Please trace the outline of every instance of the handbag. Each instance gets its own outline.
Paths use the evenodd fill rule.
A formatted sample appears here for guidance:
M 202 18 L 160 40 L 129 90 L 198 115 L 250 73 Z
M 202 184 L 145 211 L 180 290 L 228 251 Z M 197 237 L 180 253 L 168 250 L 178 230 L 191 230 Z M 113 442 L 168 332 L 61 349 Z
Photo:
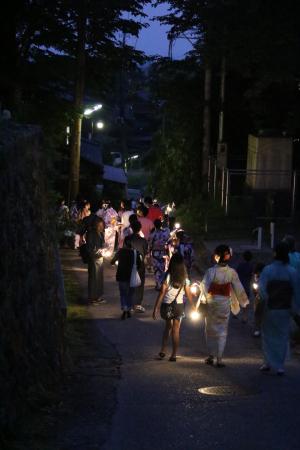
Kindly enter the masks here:
M 131 273 L 130 282 L 130 287 L 135 288 L 141 286 L 141 279 L 138 272 L 136 262 L 137 254 L 136 250 L 132 250 L 134 251 L 134 260 L 132 269 Z
M 183 285 L 181 285 L 181 286 L 172 302 L 167 304 L 168 303 L 163 304 L 164 306 L 164 310 L 162 316 L 163 319 L 174 319 L 175 317 L 177 303 L 176 301 L 183 287 Z

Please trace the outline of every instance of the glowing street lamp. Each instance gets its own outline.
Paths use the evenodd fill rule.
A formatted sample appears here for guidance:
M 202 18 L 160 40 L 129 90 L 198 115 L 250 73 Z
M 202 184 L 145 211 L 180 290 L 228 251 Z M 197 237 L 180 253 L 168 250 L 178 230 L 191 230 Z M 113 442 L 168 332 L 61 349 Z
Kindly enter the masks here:
M 88 108 L 84 110 L 84 116 L 89 116 L 94 112 L 101 109 L 102 108 L 102 104 L 97 104 L 92 107 Z
M 96 124 L 97 129 L 103 129 L 104 127 L 104 123 L 102 121 L 98 121 Z

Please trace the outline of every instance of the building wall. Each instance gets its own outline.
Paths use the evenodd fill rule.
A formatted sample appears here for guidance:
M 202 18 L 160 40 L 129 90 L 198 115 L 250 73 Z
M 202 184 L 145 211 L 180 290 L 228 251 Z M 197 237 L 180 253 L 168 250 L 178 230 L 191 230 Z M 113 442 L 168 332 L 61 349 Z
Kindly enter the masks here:
M 279 137 L 264 137 L 249 135 L 248 142 L 247 171 L 257 171 L 257 173 L 247 173 L 246 183 L 253 189 L 258 190 L 289 190 L 291 185 L 292 158 L 293 156 L 293 144 L 291 138 Z M 269 173 L 263 173 L 263 171 L 269 171 Z M 278 171 L 284 171 L 287 173 L 281 173 Z

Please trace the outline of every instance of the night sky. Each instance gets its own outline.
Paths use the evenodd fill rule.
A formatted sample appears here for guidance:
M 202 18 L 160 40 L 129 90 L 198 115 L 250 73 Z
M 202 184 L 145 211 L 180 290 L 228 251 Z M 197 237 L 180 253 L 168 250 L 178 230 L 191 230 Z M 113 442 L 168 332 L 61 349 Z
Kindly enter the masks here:
M 149 5 L 145 7 L 144 11 L 149 17 L 142 20 L 149 23 L 149 27 L 142 30 L 138 39 L 131 40 L 131 44 L 136 46 L 136 49 L 144 51 L 147 55 L 155 55 L 168 56 L 168 50 L 169 42 L 167 38 L 167 34 L 169 27 L 160 25 L 159 21 L 152 22 L 150 19 L 156 16 L 164 15 L 168 10 L 168 3 L 158 6 L 160 7 L 155 8 Z M 191 49 L 189 42 L 184 39 L 178 39 L 175 43 L 173 49 L 173 59 L 182 59 L 185 53 Z

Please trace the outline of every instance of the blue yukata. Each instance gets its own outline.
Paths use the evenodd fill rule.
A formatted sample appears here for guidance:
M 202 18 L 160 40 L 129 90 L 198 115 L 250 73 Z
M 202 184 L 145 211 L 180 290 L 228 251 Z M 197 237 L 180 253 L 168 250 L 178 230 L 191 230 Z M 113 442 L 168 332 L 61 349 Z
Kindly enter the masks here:
M 289 255 L 289 264 L 296 269 L 299 277 L 300 275 L 300 253 L 298 252 L 290 252 Z
M 266 266 L 260 275 L 259 284 L 260 297 L 264 307 L 262 321 L 262 346 L 265 363 L 275 370 L 282 370 L 287 356 L 289 352 L 290 321 L 292 312 L 299 312 L 300 306 L 300 294 L 299 285 L 297 282 L 297 271 L 288 264 L 285 264 L 280 261 L 276 260 L 271 264 Z M 269 304 L 268 286 L 270 282 L 279 281 L 288 282 L 292 288 L 292 300 L 290 306 L 282 309 L 272 309 Z
M 169 231 L 164 229 L 154 229 L 150 234 L 148 241 L 151 254 L 152 258 L 152 262 L 154 270 L 154 275 L 157 289 L 160 288 L 164 278 L 165 266 L 165 261 L 166 253 L 165 246 L 169 238 Z

